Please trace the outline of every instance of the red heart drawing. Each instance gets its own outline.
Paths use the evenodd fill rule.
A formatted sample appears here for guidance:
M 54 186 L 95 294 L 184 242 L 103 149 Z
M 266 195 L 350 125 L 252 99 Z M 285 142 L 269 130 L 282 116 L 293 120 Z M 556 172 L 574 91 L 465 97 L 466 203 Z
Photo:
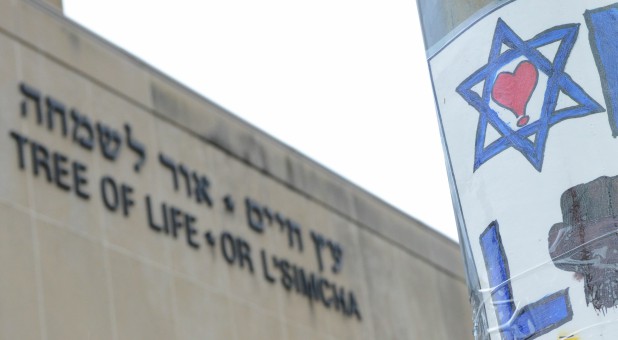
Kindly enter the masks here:
M 501 72 L 497 77 L 491 94 L 494 101 L 501 106 L 513 112 L 518 118 L 517 124 L 520 128 L 528 123 L 529 118 L 525 113 L 526 107 L 538 82 L 538 70 L 530 61 L 521 61 L 518 65 L 513 73 L 507 72 Z

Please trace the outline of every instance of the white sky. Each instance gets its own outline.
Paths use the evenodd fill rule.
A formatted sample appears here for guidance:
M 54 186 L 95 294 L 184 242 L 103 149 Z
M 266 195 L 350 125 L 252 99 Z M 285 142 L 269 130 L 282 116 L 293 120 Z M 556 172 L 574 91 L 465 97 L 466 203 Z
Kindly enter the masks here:
M 239 116 L 407 213 L 454 239 L 457 237 L 441 143 L 415 0 L 323 0 L 301 1 L 277 0 L 173 0 L 63 0 L 66 15 Z

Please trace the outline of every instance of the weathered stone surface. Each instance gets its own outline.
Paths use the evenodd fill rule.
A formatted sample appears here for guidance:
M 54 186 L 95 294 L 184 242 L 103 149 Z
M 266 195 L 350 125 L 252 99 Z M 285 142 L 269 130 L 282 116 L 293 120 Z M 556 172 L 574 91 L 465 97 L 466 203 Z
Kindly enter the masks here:
M 91 338 L 112 339 L 407 339 L 412 338 L 467 339 L 469 315 L 461 261 L 456 244 L 202 97 L 61 17 L 58 12 L 34 1 L 0 0 L 0 137 L 5 139 L 0 145 L 0 261 L 4 270 L 0 280 L 0 339 L 46 339 Z M 40 101 L 40 119 L 33 99 L 25 98 L 23 83 L 36 91 Z M 83 119 L 78 141 L 73 113 Z M 74 162 L 86 167 L 76 172 Z

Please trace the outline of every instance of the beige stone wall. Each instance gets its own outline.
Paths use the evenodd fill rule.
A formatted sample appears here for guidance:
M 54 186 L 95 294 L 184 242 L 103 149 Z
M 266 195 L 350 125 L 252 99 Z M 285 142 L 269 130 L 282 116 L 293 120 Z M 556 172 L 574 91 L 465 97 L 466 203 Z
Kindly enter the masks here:
M 62 0 L 43 0 L 45 1 L 49 4 L 54 8 L 60 11 L 61 13 L 63 10 L 63 4 Z
M 459 251 L 457 245 L 199 96 L 100 39 L 80 29 L 40 3 L 21 0 L 0 0 L 0 139 L 0 268 L 0 339 L 471 339 L 472 321 Z M 354 294 L 360 316 L 346 314 L 294 290 L 285 290 L 284 266 L 291 274 L 293 265 L 328 281 L 327 288 L 334 285 Z M 187 195 L 184 170 L 177 169 L 178 190 L 171 172 L 159 159 L 162 154 L 208 180 L 207 199 L 197 200 L 195 190 Z M 103 144 L 115 151 L 114 139 L 98 130 L 97 122 L 118 133 L 119 153 L 105 158 Z M 300 226 L 302 251 L 295 234 L 289 247 L 288 223 L 279 223 L 276 216 Z M 162 203 L 169 219 L 178 222 L 177 235 L 163 231 Z M 89 131 L 72 119 L 73 110 L 92 125 L 92 149 L 88 149 Z M 336 258 L 328 247 L 337 245 L 344 251 L 339 272 L 331 270 Z M 129 147 L 129 136 L 146 150 L 145 162 L 140 164 L 139 147 Z M 320 252 L 315 249 L 312 232 L 328 241 Z M 63 104 L 67 125 L 66 136 L 63 132 L 58 103 Z M 252 230 L 249 221 L 257 222 L 262 215 L 263 232 Z M 234 199 L 234 210 L 226 209 L 225 197 Z M 48 111 L 51 103 L 54 126 L 50 130 Z M 36 96 L 40 99 L 41 121 L 37 116 Z M 246 198 L 261 213 L 247 209 Z M 325 266 L 320 270 L 319 253 Z

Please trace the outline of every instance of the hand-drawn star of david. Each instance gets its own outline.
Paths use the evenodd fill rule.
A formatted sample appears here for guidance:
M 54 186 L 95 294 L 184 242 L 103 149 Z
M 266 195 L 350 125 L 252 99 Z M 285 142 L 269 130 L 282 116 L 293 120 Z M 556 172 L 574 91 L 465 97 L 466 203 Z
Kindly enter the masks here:
M 605 111 L 604 109 L 564 72 L 567 60 L 576 41 L 580 24 L 571 24 L 554 27 L 543 32 L 528 41 L 523 41 L 502 19 L 498 19 L 488 63 L 461 83 L 456 90 L 464 99 L 480 113 L 477 131 L 475 150 L 474 171 L 490 159 L 511 146 L 524 155 L 537 171 L 541 172 L 545 147 L 550 127 L 566 119 L 580 117 Z M 497 112 L 490 108 L 491 92 L 500 69 L 522 56 L 548 77 L 540 118 L 517 130 L 513 129 L 499 117 Z M 556 42 L 561 42 L 553 63 L 536 49 Z M 556 110 L 558 98 L 561 91 L 575 101 L 577 106 Z M 485 139 L 489 123 L 499 132 L 500 137 L 485 147 Z M 484 81 L 482 96 L 471 89 Z M 527 138 L 535 134 L 534 142 Z M 502 53 L 503 44 L 509 48 Z

